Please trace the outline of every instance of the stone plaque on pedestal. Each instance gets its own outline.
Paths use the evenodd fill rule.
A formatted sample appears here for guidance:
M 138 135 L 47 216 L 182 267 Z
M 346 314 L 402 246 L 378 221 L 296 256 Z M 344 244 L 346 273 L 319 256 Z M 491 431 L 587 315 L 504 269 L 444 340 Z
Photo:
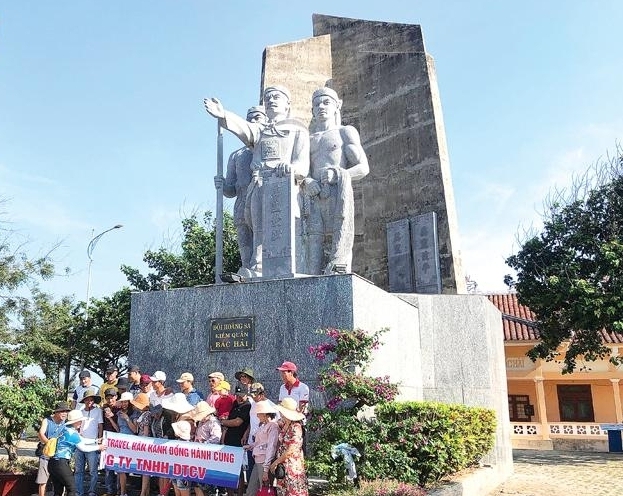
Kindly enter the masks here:
M 262 266 L 262 274 L 264 278 L 283 278 L 294 277 L 296 270 L 296 253 L 295 240 L 297 231 L 295 218 L 298 210 L 296 191 L 292 174 L 288 174 L 282 177 L 278 177 L 271 171 L 267 171 L 263 175 L 263 223 Z
M 441 293 L 441 277 L 440 270 L 436 215 L 433 211 L 410 219 L 411 235 L 411 244 L 413 252 L 413 259 L 415 262 L 415 292 L 420 293 L 437 294 Z
M 388 263 L 389 287 L 390 292 L 408 293 L 414 291 L 413 272 L 409 219 L 405 218 L 392 222 L 387 223 L 387 241 Z

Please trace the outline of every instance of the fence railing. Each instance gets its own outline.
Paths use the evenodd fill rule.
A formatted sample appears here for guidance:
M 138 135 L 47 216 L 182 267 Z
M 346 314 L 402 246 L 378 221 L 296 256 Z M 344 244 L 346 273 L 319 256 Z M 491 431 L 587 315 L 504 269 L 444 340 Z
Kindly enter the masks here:
M 588 437 L 595 438 L 607 437 L 607 431 L 602 430 L 599 424 L 593 423 L 559 422 L 548 424 L 550 437 L 567 437 L 584 438 Z M 543 437 L 543 424 L 535 422 L 511 422 L 511 426 L 512 432 L 511 437 L 522 438 L 533 438 L 537 439 Z

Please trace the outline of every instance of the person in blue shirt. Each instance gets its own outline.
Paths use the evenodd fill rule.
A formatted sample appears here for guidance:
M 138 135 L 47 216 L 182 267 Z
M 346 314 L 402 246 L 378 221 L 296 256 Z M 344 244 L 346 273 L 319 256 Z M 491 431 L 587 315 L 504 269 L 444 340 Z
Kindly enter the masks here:
M 187 400 L 192 406 L 196 406 L 200 401 L 204 400 L 204 396 L 201 392 L 194 388 L 194 378 L 192 374 L 188 372 L 184 372 L 176 381 L 179 385 L 180 389 L 185 395 Z
M 50 438 L 58 438 L 65 429 L 65 421 L 68 413 L 71 409 L 66 402 L 59 402 L 54 409 L 52 415 L 43 419 L 39 430 L 38 435 L 41 445 L 45 445 Z M 48 456 L 41 454 L 39 460 L 39 468 L 36 480 L 38 486 L 38 496 L 45 496 L 45 490 L 49 478 L 48 465 Z
M 72 410 L 67 414 L 67 418 L 65 422 L 65 429 L 58 438 L 56 453 L 48 462 L 48 469 L 54 488 L 54 496 L 62 496 L 65 489 L 65 496 L 76 496 L 76 490 L 75 479 L 69 464 L 72 457 L 77 448 L 82 452 L 104 451 L 105 445 L 98 443 L 98 440 L 84 438 L 79 434 L 80 428 L 80 423 L 88 417 L 83 417 L 83 412 L 79 410 Z

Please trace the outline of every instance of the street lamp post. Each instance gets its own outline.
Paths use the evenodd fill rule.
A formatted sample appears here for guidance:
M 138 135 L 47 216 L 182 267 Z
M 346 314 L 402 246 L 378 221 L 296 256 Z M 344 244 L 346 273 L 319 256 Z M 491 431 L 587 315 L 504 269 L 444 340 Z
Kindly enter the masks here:
M 123 227 L 120 223 L 110 228 L 93 237 L 88 244 L 87 249 L 87 254 L 89 261 L 88 266 L 87 289 L 86 293 L 85 316 L 85 321 L 88 321 L 89 312 L 91 281 L 91 272 L 93 259 L 92 254 L 94 250 L 96 245 L 103 235 L 113 230 Z

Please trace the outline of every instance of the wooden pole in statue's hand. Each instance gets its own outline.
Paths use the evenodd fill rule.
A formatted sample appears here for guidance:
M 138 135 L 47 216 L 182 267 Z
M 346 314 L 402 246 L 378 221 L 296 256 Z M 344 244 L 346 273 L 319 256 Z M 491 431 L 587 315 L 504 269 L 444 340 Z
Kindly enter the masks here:
M 223 132 L 220 124 L 220 120 L 217 120 L 217 177 L 221 179 L 216 183 L 216 226 L 215 249 L 216 253 L 215 260 L 215 282 L 218 284 L 222 283 L 221 276 L 223 272 L 223 180 Z

